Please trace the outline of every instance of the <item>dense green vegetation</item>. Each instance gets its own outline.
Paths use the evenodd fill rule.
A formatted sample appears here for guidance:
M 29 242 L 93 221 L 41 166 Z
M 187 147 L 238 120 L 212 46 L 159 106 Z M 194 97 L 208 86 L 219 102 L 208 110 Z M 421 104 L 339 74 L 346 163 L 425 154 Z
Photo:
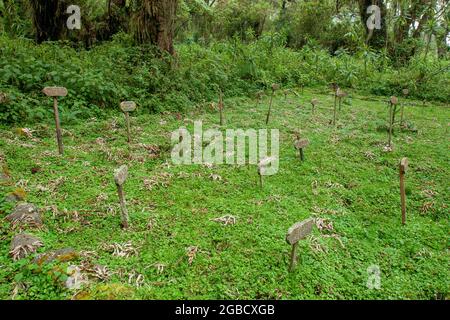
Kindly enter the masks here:
M 0 299 L 449 299 L 448 140 L 450 88 L 449 5 L 448 1 L 380 0 L 382 28 L 370 31 L 366 25 L 369 0 L 125 0 L 70 0 L 82 9 L 82 27 L 79 31 L 66 28 L 68 0 L 0 0 Z M 260 188 L 256 165 L 174 165 L 171 160 L 171 132 L 182 127 L 193 128 L 193 121 L 202 120 L 204 129 L 280 129 L 280 172 L 264 179 L 264 186 Z M 299 244 L 299 264 L 293 273 L 288 273 L 290 246 L 284 241 L 288 227 L 310 217 L 316 218 L 314 232 Z M 69 96 L 58 99 L 66 154 L 58 156 L 55 139 L 52 100 L 41 92 L 47 86 L 66 86 Z M 39 207 L 45 221 L 41 227 L 23 227 L 3 219 L 25 201 Z M 124 188 L 130 216 L 130 230 L 120 228 L 120 209 L 112 171 L 126 163 L 130 173 Z M 43 242 L 36 252 L 16 260 L 10 241 L 21 230 L 39 237 Z M 407 224 L 401 224 L 398 164 L 406 156 L 410 163 L 406 176 Z M 120 101 L 135 101 L 139 107 L 132 115 L 132 143 L 126 144 L 126 127 L 119 106 Z M 393 147 L 388 149 L 388 102 L 393 95 L 400 101 L 394 118 Z M 87 280 L 78 290 L 66 288 L 65 282 L 71 274 L 67 267 L 77 265 Z M 75 252 L 46 264 L 39 260 L 40 254 L 71 247 Z M 305 150 L 306 162 L 300 162 L 293 143 L 299 136 L 311 142 Z M 370 289 L 367 285 L 372 267 L 380 268 L 380 288 Z M 338 92 L 343 94 L 342 110 L 337 111 L 337 123 L 333 124 L 333 108 Z M 265 124 L 272 88 L 277 86 L 269 125 Z M 219 95 L 224 96 L 225 125 L 219 125 Z M 317 99 L 318 104 L 312 112 L 312 100 Z

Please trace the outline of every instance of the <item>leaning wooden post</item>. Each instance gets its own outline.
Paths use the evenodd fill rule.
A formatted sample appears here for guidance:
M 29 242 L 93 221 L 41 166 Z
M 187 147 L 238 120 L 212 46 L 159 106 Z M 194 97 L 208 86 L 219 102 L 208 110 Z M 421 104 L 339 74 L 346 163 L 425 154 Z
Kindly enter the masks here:
M 129 116 L 129 112 L 131 112 L 135 110 L 136 108 L 136 103 L 132 101 L 123 101 L 125 102 L 121 102 L 120 107 L 123 112 L 124 112 L 127 129 L 128 144 L 129 143 L 131 142 L 131 129 Z
M 390 99 L 389 104 L 389 137 L 388 146 L 391 147 L 392 145 L 392 135 L 395 118 L 396 107 L 398 103 L 398 98 L 394 96 L 393 95 Z
M 126 230 L 129 226 L 129 220 L 128 213 L 124 196 L 123 187 L 128 175 L 128 166 L 124 165 L 114 171 L 114 177 L 115 183 L 117 187 L 121 210 L 122 216 L 121 214 L 122 227 Z
M 403 126 L 404 118 L 404 103 L 402 103 L 401 106 L 401 113 L 400 126 Z M 408 97 L 409 93 L 409 90 L 407 89 L 405 89 L 402 91 L 404 96 L 407 97 Z
M 272 92 L 269 105 L 269 108 L 266 119 L 266 125 L 268 125 L 270 118 L 271 112 L 275 91 L 279 89 L 279 85 L 277 84 L 272 84 Z
M 303 149 L 307 147 L 309 144 L 309 140 L 307 139 L 297 139 L 294 144 L 295 149 L 299 151 L 299 156 L 301 161 L 303 162 L 305 159 L 304 155 L 304 151 Z
M 289 271 L 290 272 L 294 271 L 295 267 L 297 263 L 297 252 L 298 242 L 302 239 L 306 238 L 312 231 L 315 221 L 311 218 L 300 222 L 299 222 L 290 227 L 288 231 L 286 236 L 286 240 L 288 244 L 292 245 L 292 249 L 291 253 Z
M 66 88 L 62 87 L 45 87 L 42 92 L 46 95 L 52 97 L 53 97 L 53 102 L 54 113 L 56 128 L 56 134 L 58 146 L 59 154 L 63 155 L 64 151 L 61 131 L 59 114 L 58 105 L 58 97 L 63 97 L 67 96 L 68 92 Z
M 319 102 L 318 99 L 313 99 L 311 100 L 312 110 L 312 114 L 315 114 L 315 109 Z
M 400 183 L 401 202 L 402 218 L 402 224 L 405 225 L 406 223 L 406 197 L 404 181 L 404 176 L 408 168 L 408 158 L 403 158 L 400 163 L 399 167 Z
M 223 95 L 222 91 L 220 91 L 219 96 L 219 101 L 218 106 L 220 114 L 220 125 L 223 126 L 224 124 L 224 116 L 223 111 L 224 108 Z

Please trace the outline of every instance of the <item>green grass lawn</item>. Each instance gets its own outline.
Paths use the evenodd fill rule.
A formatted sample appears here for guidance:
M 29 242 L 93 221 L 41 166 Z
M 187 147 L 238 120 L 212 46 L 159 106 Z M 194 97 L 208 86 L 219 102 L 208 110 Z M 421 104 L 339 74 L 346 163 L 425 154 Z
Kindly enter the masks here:
M 336 129 L 331 125 L 333 96 L 308 90 L 299 98 L 294 95 L 276 97 L 269 128 L 280 128 L 280 169 L 278 174 L 264 179 L 264 187 L 260 188 L 256 166 L 218 165 L 211 167 L 202 165 L 176 166 L 170 162 L 171 132 L 184 125 L 192 132 L 193 121 L 202 120 L 204 129 L 219 128 L 219 113 L 203 106 L 178 118 L 176 114 L 148 115 L 138 111 L 132 119 L 133 143 L 128 147 L 123 115 L 119 111 L 107 119 L 92 119 L 72 124 L 62 122 L 66 155 L 58 157 L 51 112 L 47 124 L 31 125 L 32 138 L 18 134 L 13 126 L 0 129 L 0 160 L 10 171 L 13 184 L 1 186 L 0 213 L 2 217 L 11 212 L 15 204 L 2 199 L 19 187 L 26 191 L 26 200 L 41 207 L 45 222 L 44 228 L 26 231 L 41 238 L 44 244 L 37 252 L 72 247 L 82 255 L 70 263 L 30 268 L 31 256 L 14 263 L 8 253 L 12 236 L 17 232 L 2 220 L 0 242 L 0 299 L 7 299 L 194 299 L 449 299 L 448 143 L 449 111 L 447 106 L 429 105 L 407 101 L 405 120 L 418 130 L 395 130 L 393 152 L 386 152 L 387 134 L 383 128 L 387 118 L 387 104 L 353 94 L 350 104 L 344 104 Z M 269 98 L 259 105 L 247 98 L 225 100 L 227 128 L 264 128 Z M 102 280 L 90 277 L 90 283 L 77 291 L 66 290 L 53 274 L 69 264 L 107 267 L 111 275 Z M 290 247 L 285 240 L 287 229 L 295 223 L 310 217 L 321 219 L 331 230 L 314 228 L 313 235 L 300 243 L 298 265 L 293 273 L 288 273 Z M 123 164 L 129 165 L 129 176 L 124 188 L 132 227 L 127 231 L 120 229 L 120 210 L 112 171 Z M 407 225 L 401 224 L 398 166 L 401 157 L 408 157 L 410 164 L 406 177 L 407 193 Z M 306 161 L 301 163 L 293 147 L 295 129 L 311 142 L 305 151 Z M 381 289 L 367 289 L 368 268 L 375 265 L 380 268 Z M 128 257 L 113 256 L 110 245 L 128 243 L 136 250 Z M 229 214 L 236 218 L 236 224 L 225 225 L 212 220 Z M 309 101 L 315 96 L 321 101 L 313 116 Z M 162 152 L 153 156 L 148 150 L 157 145 Z

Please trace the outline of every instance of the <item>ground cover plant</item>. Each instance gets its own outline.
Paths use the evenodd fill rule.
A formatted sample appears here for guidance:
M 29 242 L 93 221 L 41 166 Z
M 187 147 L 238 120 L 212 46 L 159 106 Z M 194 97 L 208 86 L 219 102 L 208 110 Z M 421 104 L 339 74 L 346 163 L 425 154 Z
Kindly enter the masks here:
M 438 104 L 424 106 L 408 99 L 408 127 L 394 129 L 392 152 L 385 152 L 387 99 L 382 99 L 352 94 L 352 107 L 344 107 L 336 127 L 331 125 L 334 95 L 325 88 L 321 92 L 305 90 L 304 96 L 289 95 L 286 101 L 281 94 L 275 96 L 272 125 L 281 129 L 280 171 L 277 175 L 265 178 L 264 187 L 260 189 L 256 166 L 175 166 L 170 163 L 170 133 L 181 126 L 192 128 L 193 120 L 203 120 L 203 127 L 218 127 L 217 112 L 198 108 L 180 117 L 177 113 L 149 115 L 142 112 L 132 118 L 133 140 L 128 147 L 125 122 L 119 108 L 112 117 L 101 120 L 95 118 L 64 126 L 65 157 L 58 156 L 51 119 L 21 131 L 3 126 L 0 132 L 1 162 L 12 182 L 1 186 L 2 194 L 20 196 L 42 209 L 45 225 L 31 232 L 42 239 L 44 245 L 36 253 L 70 247 L 79 254 L 66 261 L 40 266 L 31 263 L 32 257 L 14 262 L 9 258 L 10 240 L 15 231 L 9 224 L 2 224 L 0 294 L 2 298 L 37 299 L 121 299 L 125 298 L 148 299 L 345 299 L 440 299 L 448 297 L 448 193 L 446 179 L 448 175 L 447 143 L 435 143 L 447 139 L 449 109 Z M 226 99 L 228 128 L 264 128 L 268 100 L 267 96 L 256 109 L 255 100 L 244 98 Z M 315 217 L 317 227 L 307 241 L 299 245 L 299 265 L 292 274 L 288 272 L 290 246 L 283 241 L 286 231 L 295 221 Z M 129 167 L 129 176 L 124 186 L 131 227 L 126 232 L 120 228 L 120 210 L 112 171 L 124 163 Z M 406 178 L 408 222 L 402 227 L 401 220 L 398 175 L 398 161 L 407 156 L 411 164 Z M 66 279 L 62 265 L 78 264 L 89 277 L 87 284 L 75 291 L 66 289 L 60 283 Z M 296 131 L 310 140 L 306 161 L 300 162 L 294 146 Z M 377 264 L 382 272 L 380 290 L 367 289 L 368 267 Z M 308 105 L 313 97 L 322 101 L 313 116 Z M 1 211 L 9 214 L 15 203 L 2 199 Z

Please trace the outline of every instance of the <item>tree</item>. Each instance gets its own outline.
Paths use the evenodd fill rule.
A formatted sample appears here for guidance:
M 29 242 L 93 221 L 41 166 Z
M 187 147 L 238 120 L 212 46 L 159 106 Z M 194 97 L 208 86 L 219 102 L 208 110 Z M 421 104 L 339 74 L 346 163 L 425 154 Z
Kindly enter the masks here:
M 173 55 L 175 52 L 173 44 L 175 19 L 178 5 L 178 0 L 135 0 L 133 18 L 132 16 L 131 26 L 136 39 L 140 43 L 150 43 L 156 45 L 163 51 L 165 51 Z
M 65 23 L 65 11 L 67 7 L 66 1 L 54 0 L 30 0 L 30 4 L 32 16 L 33 26 L 34 26 L 36 42 L 41 43 L 48 40 L 53 41 L 59 40 L 64 31 Z

